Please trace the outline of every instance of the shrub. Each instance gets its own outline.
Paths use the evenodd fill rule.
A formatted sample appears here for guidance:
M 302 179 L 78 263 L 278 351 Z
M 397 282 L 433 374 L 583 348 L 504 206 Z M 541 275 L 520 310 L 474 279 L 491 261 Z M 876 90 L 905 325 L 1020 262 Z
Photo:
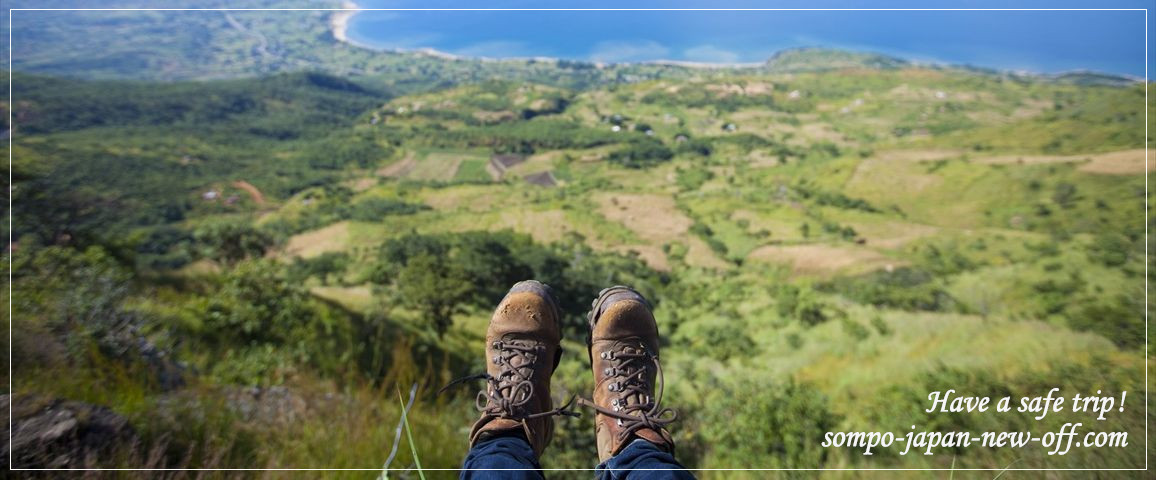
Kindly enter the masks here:
M 822 290 L 840 294 L 859 303 L 869 305 L 907 310 L 940 311 L 950 311 L 956 307 L 955 301 L 928 271 L 912 267 L 900 267 L 891 272 L 877 271 L 854 277 L 841 278 L 819 285 Z
M 828 457 L 827 449 L 820 446 L 824 435 L 838 424 L 840 418 L 830 410 L 826 396 L 812 386 L 793 381 L 773 382 L 763 379 L 751 379 L 718 388 L 711 399 L 712 409 L 702 412 L 710 417 L 704 424 L 703 434 L 713 464 L 769 468 L 821 468 Z
M 1092 332 L 1104 336 L 1121 348 L 1135 348 L 1145 344 L 1144 306 L 1142 299 L 1132 298 L 1123 294 L 1103 298 L 1087 299 L 1068 312 L 1068 325 L 1075 330 Z
M 379 197 L 371 197 L 359 200 L 349 207 L 347 217 L 353 220 L 372 222 L 381 221 L 386 215 L 407 215 L 430 209 L 427 205 L 410 203 L 401 200 Z
M 723 361 L 733 358 L 748 358 L 756 354 L 758 349 L 747 333 L 745 322 L 735 318 L 724 318 L 706 325 L 688 324 L 687 328 L 679 330 L 679 336 L 688 340 L 691 346 L 691 350 L 700 355 L 717 359 Z
M 432 324 L 439 337 L 443 335 L 452 323 L 452 314 L 463 306 L 463 302 L 470 294 L 472 286 L 465 272 L 456 262 L 448 261 L 443 257 L 422 254 L 409 260 L 399 273 L 397 279 L 398 292 L 401 300 L 404 304 L 418 311 L 426 320 Z
M 193 236 L 201 256 L 226 264 L 233 264 L 248 258 L 260 258 L 274 243 L 273 238 L 267 233 L 256 228 L 249 221 L 234 219 L 216 219 L 200 224 L 194 231 Z
M 787 319 L 795 319 L 807 327 L 815 326 L 826 321 L 829 317 L 826 306 L 810 287 L 798 287 L 793 285 L 785 284 L 780 287 L 776 296 L 777 308 L 780 317 Z
M 1090 261 L 1101 264 L 1108 267 L 1117 267 L 1125 265 L 1129 259 L 1132 246 L 1126 236 L 1112 233 L 1101 233 L 1096 236 L 1092 244 L 1087 248 L 1086 255 Z
M 626 167 L 639 169 L 651 167 L 670 160 L 675 154 L 660 141 L 650 137 L 644 137 L 640 139 L 633 140 L 623 147 L 609 154 L 608 160 Z
M 679 187 L 683 191 L 691 191 L 698 190 L 706 182 L 713 178 L 713 173 L 709 170 L 699 167 L 693 167 L 687 169 L 679 170 L 677 174 L 676 181 Z

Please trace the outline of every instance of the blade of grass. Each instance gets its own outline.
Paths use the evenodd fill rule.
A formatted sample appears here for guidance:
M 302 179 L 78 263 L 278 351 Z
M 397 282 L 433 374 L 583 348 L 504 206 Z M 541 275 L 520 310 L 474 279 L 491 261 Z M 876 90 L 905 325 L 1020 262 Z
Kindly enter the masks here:
M 415 382 L 411 387 L 408 401 L 404 407 L 403 413 L 399 418 L 395 431 L 393 445 L 387 459 L 383 465 L 381 475 L 377 478 L 380 480 L 388 480 L 389 476 L 389 468 L 398 451 L 401 439 L 404 419 L 411 408 L 416 397 L 416 391 L 418 384 Z
M 424 474 L 420 462 L 412 436 L 411 430 L 408 421 L 408 412 L 406 411 L 405 404 L 399 389 L 398 394 L 399 404 L 402 408 L 402 418 L 413 458 L 417 468 L 420 479 L 425 480 Z
M 993 478 L 993 480 L 997 480 L 998 479 L 1014 464 L 1020 460 L 1021 459 L 1016 459 L 1010 463 L 1001 471 Z

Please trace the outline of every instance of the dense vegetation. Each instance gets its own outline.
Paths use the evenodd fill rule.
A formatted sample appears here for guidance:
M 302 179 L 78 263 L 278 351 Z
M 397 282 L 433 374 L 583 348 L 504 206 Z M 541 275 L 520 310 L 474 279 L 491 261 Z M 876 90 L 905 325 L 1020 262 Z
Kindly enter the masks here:
M 417 384 L 417 402 L 408 417 L 423 467 L 455 467 L 465 452 L 465 429 L 475 414 L 469 388 L 433 395 L 448 380 L 483 369 L 481 343 L 492 308 L 514 281 L 533 277 L 553 285 L 567 314 L 564 358 L 553 382 L 557 398 L 588 394 L 592 386 L 584 352 L 584 309 L 602 286 L 632 284 L 654 301 L 662 335 L 667 399 L 681 414 L 674 428 L 681 460 L 693 467 L 1095 468 L 1142 464 L 1144 365 L 1145 195 L 1143 86 L 1090 86 L 963 70 L 917 68 L 872 55 L 795 51 L 770 63 L 792 75 L 766 70 L 713 71 L 698 75 L 620 77 L 631 68 L 595 70 L 578 65 L 520 65 L 526 73 L 492 80 L 508 63 L 458 62 L 341 50 L 334 54 L 383 62 L 358 68 L 398 69 L 385 77 L 296 72 L 248 79 L 166 83 L 83 80 L 17 73 L 13 80 L 12 214 L 13 390 L 92 402 L 127 416 L 143 443 L 95 466 L 312 467 L 377 468 L 387 457 L 401 412 L 397 399 Z M 923 415 L 927 391 L 947 387 L 974 395 L 1043 394 L 1052 386 L 1074 391 L 1130 391 L 1128 408 L 1097 428 L 1129 431 L 1130 447 L 1051 456 L 1039 447 L 1019 451 L 972 449 L 903 456 L 817 447 L 828 430 L 1031 428 L 1038 432 L 1084 418 L 1067 412 L 1036 425 L 1029 417 L 951 417 Z M 591 415 L 563 421 L 543 463 L 549 467 L 591 467 L 594 457 Z M 112 48 L 94 76 L 115 77 L 131 70 Z M 285 37 L 275 53 L 312 45 Z M 392 467 L 416 465 L 404 446 Z M 257 62 L 259 73 L 286 71 L 289 66 Z M 54 71 L 40 60 L 27 60 L 27 70 Z

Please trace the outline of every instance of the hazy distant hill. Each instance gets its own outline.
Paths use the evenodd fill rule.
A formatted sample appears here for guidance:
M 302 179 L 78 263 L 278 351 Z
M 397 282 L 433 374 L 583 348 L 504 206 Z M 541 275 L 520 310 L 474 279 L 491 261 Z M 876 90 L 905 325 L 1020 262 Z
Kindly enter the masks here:
M 822 71 L 846 68 L 868 68 L 889 69 L 900 68 L 910 66 L 911 62 L 899 58 L 875 53 L 857 52 L 820 48 L 812 48 L 808 47 L 783 50 L 778 52 L 765 62 L 768 71 L 779 73 L 810 71 Z
M 580 87 L 640 79 L 690 75 L 695 70 L 680 66 L 643 64 L 597 68 L 592 63 L 569 61 L 503 60 L 497 61 L 457 60 L 424 53 L 375 51 L 336 41 L 330 27 L 331 12 L 156 11 L 84 12 L 17 11 L 13 21 L 14 67 L 15 71 L 96 79 L 191 80 L 243 77 L 313 69 L 336 75 L 370 76 L 402 90 L 422 90 L 491 79 L 526 80 L 559 86 Z M 225 3 L 208 0 L 190 0 L 179 4 L 187 8 L 339 8 L 337 0 L 249 0 Z M 94 2 L 67 0 L 36 2 L 18 0 L 11 3 L 12 8 L 48 8 L 157 7 L 154 2 L 101 0 Z M 7 39 L 7 21 L 2 36 Z
M 525 81 L 569 88 L 585 88 L 608 84 L 744 72 L 784 73 L 826 71 L 849 68 L 892 69 L 912 66 L 910 61 L 888 55 L 821 48 L 793 48 L 776 53 L 760 67 L 697 67 L 667 63 L 631 63 L 602 65 L 572 60 L 491 60 L 459 59 L 421 52 L 374 51 L 338 41 L 331 30 L 332 12 L 157 11 L 81 12 L 20 11 L 13 19 L 14 69 L 23 72 L 97 79 L 190 80 L 244 77 L 305 70 L 321 71 L 335 75 L 366 76 L 397 91 L 419 91 L 494 79 Z M 190 0 L 174 3 L 183 8 L 333 8 L 341 5 L 338 0 L 248 0 L 227 3 L 213 0 Z M 157 2 L 113 0 L 52 0 L 41 2 L 13 0 L 12 8 L 157 8 Z M 1093 72 L 1079 72 L 1054 76 L 1035 76 L 1031 78 L 1069 83 L 1121 86 L 1134 83 L 1135 79 Z M 938 66 L 994 74 L 1004 73 L 980 68 Z M 7 21 L 1 31 L 7 39 Z

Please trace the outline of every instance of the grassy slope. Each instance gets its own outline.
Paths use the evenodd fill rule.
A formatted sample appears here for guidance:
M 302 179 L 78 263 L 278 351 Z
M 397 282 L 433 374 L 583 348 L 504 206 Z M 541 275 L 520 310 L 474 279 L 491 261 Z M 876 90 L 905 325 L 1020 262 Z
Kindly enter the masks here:
M 1140 147 L 1134 89 L 1010 83 L 969 73 L 915 70 L 850 72 L 845 75 L 743 76 L 718 80 L 644 82 L 582 92 L 560 92 L 571 101 L 566 111 L 541 118 L 470 121 L 478 113 L 521 107 L 516 95 L 494 97 L 513 105 L 465 104 L 477 87 L 396 99 L 376 110 L 385 98 L 345 88 L 336 93 L 309 83 L 290 83 L 287 103 L 272 101 L 276 94 L 244 82 L 204 87 L 251 96 L 265 110 L 220 111 L 217 105 L 161 128 L 137 114 L 124 114 L 114 94 L 89 109 L 110 106 L 117 116 L 104 127 L 82 122 L 60 132 L 18 136 L 18 165 L 44 160 L 59 172 L 78 167 L 78 153 L 160 169 L 156 159 L 187 151 L 207 166 L 175 188 L 148 177 L 98 180 L 110 192 L 135 195 L 146 205 L 178 190 L 188 203 L 201 190 L 237 176 L 270 176 L 272 207 L 262 222 L 311 215 L 304 198 L 321 198 L 324 187 L 280 186 L 263 157 L 251 163 L 223 160 L 219 171 L 207 168 L 218 160 L 254 158 L 265 139 L 223 148 L 190 133 L 216 121 L 240 123 L 270 116 L 270 108 L 306 109 L 314 93 L 328 106 L 334 97 L 352 102 L 320 120 L 330 134 L 307 133 L 293 143 L 270 142 L 269 157 L 293 159 L 294 150 L 332 136 L 366 135 L 390 149 L 389 160 L 418 151 L 412 179 L 453 180 L 447 164 L 483 160 L 486 146 L 473 143 L 489 134 L 565 121 L 589 131 L 599 146 L 542 147 L 551 137 L 525 132 L 536 143 L 533 169 L 552 169 L 568 176 L 566 187 L 545 190 L 515 179 L 477 183 L 377 181 L 347 201 L 380 196 L 418 201 L 433 208 L 412 215 L 349 223 L 338 232 L 325 226 L 295 238 L 302 248 L 349 252 L 360 266 L 373 261 L 372 247 L 407 232 L 432 233 L 511 228 L 548 243 L 581 235 L 594 249 L 639 253 L 650 266 L 671 272 L 679 287 L 698 292 L 682 300 L 672 292 L 655 311 L 670 343 L 664 354 L 672 404 L 708 415 L 710 408 L 695 386 L 744 378 L 799 379 L 815 383 L 847 425 L 860 425 L 890 387 L 914 385 L 943 366 L 1009 377 L 1059 362 L 1108 362 L 1108 369 L 1136 369 L 1136 349 L 1121 350 L 1103 337 L 1112 332 L 1075 333 L 1044 305 L 1033 285 L 1070 271 L 1082 274 L 1081 293 L 1111 292 L 1140 282 L 1135 256 L 1123 266 L 1107 267 L 1090 261 L 1085 252 L 1102 232 L 1136 232 L 1143 207 L 1136 195 L 1146 180 L 1140 174 L 1107 175 L 1088 173 L 1071 164 L 986 164 L 981 159 L 1003 155 L 1094 154 Z M 937 276 L 965 312 L 923 312 L 865 306 L 834 292 L 817 294 L 847 314 L 810 328 L 777 313 L 779 284 L 811 285 L 893 265 L 927 265 L 930 247 L 960 252 L 974 266 Z M 265 460 L 271 464 L 329 463 L 335 434 L 378 445 L 397 412 L 390 405 L 362 411 L 331 429 L 308 423 L 299 442 L 286 442 Z M 414 412 L 426 465 L 454 466 L 463 447 L 468 406 L 455 403 Z M 607 161 L 611 153 L 646 135 L 630 127 L 645 122 L 676 154 L 671 162 L 645 170 L 627 169 Z M 470 311 L 459 315 L 444 344 L 464 352 L 477 347 L 489 312 Z M 372 179 L 379 163 L 328 170 L 301 162 L 295 178 Z M 574 345 L 559 371 L 561 393 L 587 390 L 580 346 Z M 86 386 L 43 386 L 147 416 L 149 399 L 94 397 Z M 364 311 L 383 307 L 363 293 L 313 285 L 316 294 Z M 713 153 L 705 157 L 678 149 L 676 134 L 712 141 Z M 28 112 L 51 112 L 57 96 L 30 90 Z M 766 94 L 722 94 L 719 84 L 770 84 Z M 363 466 L 384 456 L 374 449 L 341 456 L 343 466 Z M 883 464 L 947 466 L 949 457 L 882 459 Z M 190 220 L 260 210 L 245 204 L 232 213 L 192 207 Z M 822 191 L 865 201 L 869 210 L 823 200 Z M 729 466 L 706 444 L 696 462 L 703 466 Z M 732 354 L 713 344 L 720 336 L 751 340 Z M 582 447 L 566 444 L 556 466 L 576 462 Z M 393 391 L 355 394 L 364 409 L 383 394 L 392 406 Z M 403 322 L 417 323 L 414 315 L 398 305 L 383 306 Z M 161 87 L 158 99 L 184 89 L 197 97 L 200 86 Z M 1061 206 L 1055 198 L 1062 185 L 1074 186 L 1075 195 Z M 624 131 L 611 134 L 608 116 L 625 116 Z M 986 465 L 1006 459 L 977 454 L 968 465 Z M 398 114 L 398 105 L 425 104 L 421 113 Z M 686 171 L 710 172 L 702 183 L 684 180 Z M 1039 244 L 1054 242 L 1056 253 L 1040 253 Z M 325 390 L 324 380 L 300 388 Z M 73 183 L 98 183 L 83 175 Z M 785 92 L 804 92 L 796 101 Z

